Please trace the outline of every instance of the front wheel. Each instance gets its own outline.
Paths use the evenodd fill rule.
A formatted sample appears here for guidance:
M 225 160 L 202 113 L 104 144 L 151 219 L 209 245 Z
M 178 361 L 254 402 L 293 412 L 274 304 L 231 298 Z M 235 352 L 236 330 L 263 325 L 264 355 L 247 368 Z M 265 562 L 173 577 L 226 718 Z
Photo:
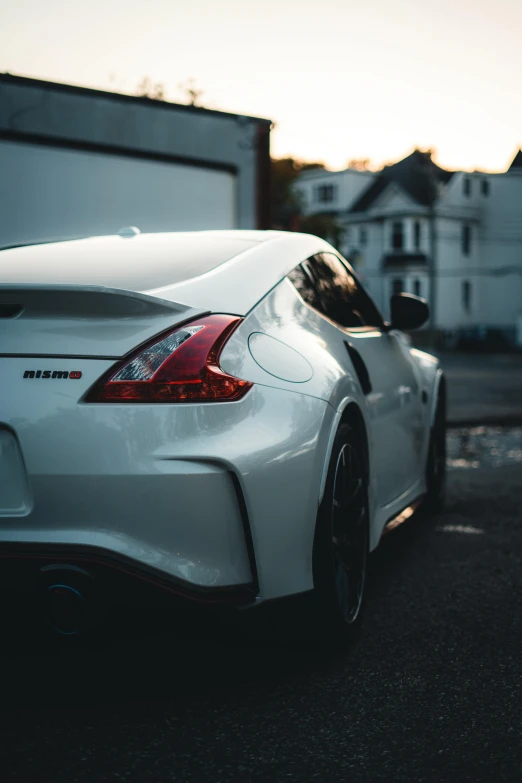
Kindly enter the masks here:
M 431 514 L 442 510 L 444 505 L 446 484 L 446 409 L 444 391 L 443 387 L 439 394 L 435 417 L 430 436 L 428 455 L 426 469 L 426 494 L 423 505 L 424 509 Z

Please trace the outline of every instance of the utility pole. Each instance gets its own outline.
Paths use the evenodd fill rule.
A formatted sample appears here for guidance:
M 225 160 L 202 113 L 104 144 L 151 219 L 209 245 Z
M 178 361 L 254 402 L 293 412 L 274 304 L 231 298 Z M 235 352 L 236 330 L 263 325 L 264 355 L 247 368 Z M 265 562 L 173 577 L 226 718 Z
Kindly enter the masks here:
M 437 272 L 436 268 L 437 258 L 437 240 L 435 195 L 432 201 L 429 218 L 430 234 L 430 248 L 429 271 L 429 295 L 430 317 L 430 339 L 431 345 L 434 349 L 437 343 L 436 332 L 436 316 L 437 312 L 436 308 L 437 300 Z
M 437 266 L 437 240 L 436 211 L 438 191 L 438 184 L 435 171 L 435 167 L 432 160 L 432 152 L 430 149 L 429 164 L 431 192 L 429 220 L 430 246 L 429 273 L 429 295 L 430 317 L 430 341 L 432 349 L 437 347 Z

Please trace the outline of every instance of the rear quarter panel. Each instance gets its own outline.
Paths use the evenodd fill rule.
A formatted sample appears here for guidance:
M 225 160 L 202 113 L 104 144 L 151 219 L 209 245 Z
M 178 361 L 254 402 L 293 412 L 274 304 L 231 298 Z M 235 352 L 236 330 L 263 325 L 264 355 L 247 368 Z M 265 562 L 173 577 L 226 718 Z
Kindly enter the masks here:
M 221 358 L 221 365 L 224 370 L 258 384 L 278 388 L 321 399 L 329 405 L 333 415 L 323 418 L 318 445 L 323 451 L 317 458 L 322 462 L 322 475 L 317 487 L 319 503 L 324 489 L 324 483 L 332 442 L 346 405 L 355 404 L 361 412 L 368 436 L 370 480 L 371 549 L 376 546 L 387 519 L 402 510 L 400 499 L 395 506 L 385 506 L 380 495 L 379 483 L 372 468 L 375 458 L 372 452 L 372 429 L 379 426 L 377 406 L 370 407 L 362 391 L 350 358 L 340 339 L 332 339 L 332 331 L 338 329 L 303 302 L 290 282 L 285 279 L 248 315 L 227 344 Z M 277 372 L 268 372 L 255 361 L 248 347 L 248 339 L 254 333 L 262 333 L 282 342 L 304 357 L 311 367 L 312 375 L 305 380 L 289 380 L 293 367 L 285 372 L 283 351 Z M 436 406 L 438 388 L 442 374 L 436 357 L 404 345 L 404 350 L 422 389 L 428 396 L 428 412 L 425 418 L 422 453 L 424 459 L 427 453 L 430 429 Z M 422 481 L 416 481 L 405 505 L 423 488 Z M 274 352 L 278 350 L 274 341 Z
M 224 370 L 254 383 L 283 389 L 322 399 L 337 409 L 343 400 L 347 398 L 363 403 L 362 395 L 357 378 L 346 351 L 342 351 L 328 338 L 335 327 L 303 302 L 290 282 L 285 279 L 255 308 L 251 311 L 227 343 L 220 359 L 220 364 Z M 305 358 L 313 370 L 306 380 L 290 380 L 291 371 L 284 378 L 284 353 L 279 364 L 282 369 L 281 377 L 269 372 L 257 363 L 248 348 L 249 337 L 255 333 L 262 333 L 274 338 L 284 346 L 288 346 Z M 274 351 L 278 350 L 274 342 Z
M 368 434 L 371 427 L 371 423 L 364 397 L 348 353 L 340 341 L 331 339 L 331 331 L 338 329 L 303 302 L 290 282 L 285 279 L 250 313 L 228 341 L 220 360 L 221 367 L 226 371 L 257 384 L 281 389 L 321 400 L 327 403 L 331 413 L 320 421 L 321 431 L 318 435 L 317 446 L 320 451 L 317 456 L 317 481 L 314 485 L 317 496 L 316 508 L 322 497 L 329 457 L 334 437 L 344 409 L 350 404 L 355 404 L 361 412 Z M 295 382 L 268 372 L 255 361 L 248 347 L 250 335 L 262 332 L 298 352 L 311 367 L 311 375 L 307 380 Z M 374 506 L 378 504 L 377 492 L 371 475 L 370 482 L 370 505 Z M 283 350 L 279 364 L 281 376 L 285 374 Z M 370 464 L 372 462 L 371 438 L 368 438 Z M 301 407 L 306 408 L 305 398 Z M 287 375 L 293 372 L 292 365 Z M 274 352 L 278 350 L 274 341 Z

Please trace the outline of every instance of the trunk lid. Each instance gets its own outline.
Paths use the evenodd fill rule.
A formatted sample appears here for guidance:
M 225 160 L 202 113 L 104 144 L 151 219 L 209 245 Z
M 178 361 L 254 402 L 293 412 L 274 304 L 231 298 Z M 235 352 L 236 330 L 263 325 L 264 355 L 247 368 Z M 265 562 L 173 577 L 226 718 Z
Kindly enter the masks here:
M 0 285 L 0 357 L 69 357 L 107 359 L 118 359 L 159 333 L 206 314 L 204 310 L 130 291 L 92 286 L 64 286 Z

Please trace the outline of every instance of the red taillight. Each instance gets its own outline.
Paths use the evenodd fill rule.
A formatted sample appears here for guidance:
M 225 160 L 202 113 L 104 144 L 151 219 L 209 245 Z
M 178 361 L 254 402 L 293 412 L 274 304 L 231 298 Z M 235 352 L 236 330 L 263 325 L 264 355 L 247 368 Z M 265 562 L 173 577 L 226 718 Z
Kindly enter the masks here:
M 210 402 L 238 400 L 246 393 L 253 384 L 225 373 L 219 366 L 219 357 L 227 339 L 240 322 L 240 318 L 227 315 L 212 315 L 179 327 L 140 349 L 97 383 L 86 395 L 85 402 Z

